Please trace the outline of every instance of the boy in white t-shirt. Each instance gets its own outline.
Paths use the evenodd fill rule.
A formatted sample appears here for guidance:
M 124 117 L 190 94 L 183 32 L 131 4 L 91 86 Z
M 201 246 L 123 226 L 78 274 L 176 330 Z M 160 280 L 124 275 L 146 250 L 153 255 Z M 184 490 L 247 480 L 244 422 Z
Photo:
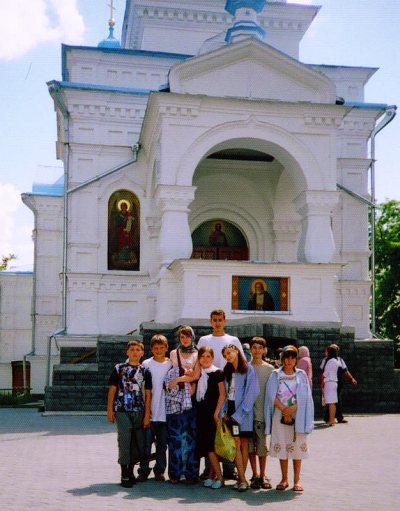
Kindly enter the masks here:
M 143 362 L 143 366 L 150 371 L 152 379 L 151 410 L 150 428 L 146 430 L 145 455 L 146 461 L 141 464 L 137 481 L 142 482 L 146 481 L 150 473 L 149 461 L 151 453 L 151 448 L 154 441 L 156 448 L 156 462 L 153 468 L 154 475 L 156 481 L 165 481 L 164 473 L 167 463 L 166 450 L 167 452 L 167 430 L 165 400 L 164 380 L 167 373 L 172 366 L 171 361 L 166 356 L 168 349 L 168 339 L 163 335 L 157 334 L 152 337 L 150 344 L 150 349 L 153 355 L 152 357 L 147 359 Z
M 213 330 L 212 334 L 200 337 L 197 346 L 198 349 L 205 346 L 210 346 L 214 352 L 214 365 L 220 369 L 224 368 L 226 361 L 222 355 L 222 349 L 226 346 L 231 345 L 235 345 L 244 356 L 244 352 L 240 340 L 236 337 L 225 333 L 224 329 L 227 322 L 225 312 L 221 309 L 214 309 L 210 315 L 210 322 Z

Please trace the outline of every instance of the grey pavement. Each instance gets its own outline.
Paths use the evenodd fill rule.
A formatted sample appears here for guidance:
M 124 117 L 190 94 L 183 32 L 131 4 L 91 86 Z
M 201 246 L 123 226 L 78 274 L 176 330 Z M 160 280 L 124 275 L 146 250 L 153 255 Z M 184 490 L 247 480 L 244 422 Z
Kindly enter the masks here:
M 350 423 L 328 428 L 317 422 L 309 442 L 311 453 L 309 459 L 303 462 L 302 479 L 305 491 L 302 495 L 290 490 L 279 492 L 275 490 L 250 490 L 240 494 L 232 489 L 233 481 L 228 481 L 226 487 L 220 490 L 206 489 L 200 486 L 171 485 L 167 482 L 157 482 L 151 479 L 145 483 L 136 484 L 131 490 L 119 486 L 119 467 L 116 461 L 116 435 L 115 426 L 106 422 L 105 416 L 44 416 L 34 409 L 0 409 L 0 505 L 2 510 L 9 511 L 33 510 L 54 511 L 74 510 L 97 511 L 107 510 L 174 511 L 181 509 L 208 511 L 220 510 L 243 511 L 262 505 L 270 511 L 313 510 L 390 511 L 399 510 L 400 448 L 400 415 L 348 416 Z M 268 472 L 274 486 L 280 481 L 279 460 L 268 458 Z

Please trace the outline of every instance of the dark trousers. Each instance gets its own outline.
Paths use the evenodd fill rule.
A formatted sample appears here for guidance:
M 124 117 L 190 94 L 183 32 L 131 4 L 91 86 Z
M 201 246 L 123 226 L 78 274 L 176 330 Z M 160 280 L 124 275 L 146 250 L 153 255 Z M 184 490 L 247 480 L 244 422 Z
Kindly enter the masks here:
M 145 430 L 145 448 L 144 450 L 145 458 L 140 468 L 139 473 L 147 477 L 150 472 L 149 461 L 151 454 L 152 444 L 155 443 L 156 451 L 156 462 L 153 468 L 153 473 L 159 475 L 164 474 L 167 463 L 167 458 L 166 456 L 168 435 L 166 422 L 158 422 L 152 421 L 149 428 Z
M 142 425 L 143 417 L 143 411 L 138 412 L 116 412 L 115 415 L 118 437 L 118 463 L 122 465 L 133 465 L 142 460 L 144 456 L 145 432 Z

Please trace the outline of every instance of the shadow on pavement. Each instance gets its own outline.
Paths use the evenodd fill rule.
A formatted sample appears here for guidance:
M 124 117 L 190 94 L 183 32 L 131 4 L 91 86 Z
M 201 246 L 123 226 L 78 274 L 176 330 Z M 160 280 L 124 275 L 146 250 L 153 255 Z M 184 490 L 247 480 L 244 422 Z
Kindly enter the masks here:
M 147 498 L 155 501 L 178 500 L 179 504 L 212 503 L 225 503 L 231 501 L 237 502 L 241 500 L 248 505 L 258 506 L 273 502 L 287 502 L 301 497 L 302 495 L 289 490 L 283 492 L 275 490 L 261 491 L 249 490 L 242 493 L 233 490 L 232 485 L 228 485 L 220 490 L 214 490 L 203 488 L 201 485 L 188 487 L 183 484 L 171 486 L 168 482 L 163 483 L 149 481 L 146 483 L 135 484 L 132 489 L 122 488 L 119 484 L 101 483 L 79 488 L 71 489 L 67 491 L 74 496 L 79 497 L 94 495 L 100 496 L 111 496 L 119 494 L 125 494 L 124 499 L 132 500 L 140 498 Z

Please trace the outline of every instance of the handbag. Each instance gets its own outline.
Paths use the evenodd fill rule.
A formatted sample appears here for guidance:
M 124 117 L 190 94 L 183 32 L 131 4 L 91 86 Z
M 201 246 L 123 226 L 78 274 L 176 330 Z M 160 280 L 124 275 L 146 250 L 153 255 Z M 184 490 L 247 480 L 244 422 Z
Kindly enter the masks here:
M 293 426 L 295 423 L 295 419 L 293 418 L 290 419 L 292 420 L 288 423 L 284 421 L 284 417 L 282 416 L 280 421 L 282 425 L 283 424 L 289 426 Z
M 217 426 L 216 434 L 215 439 L 215 451 L 217 455 L 226 460 L 230 462 L 234 461 L 236 454 L 236 444 L 234 439 L 228 427 L 222 419 L 219 419 Z
M 288 423 L 284 421 L 284 419 L 283 414 L 280 420 L 280 423 L 289 426 L 293 426 L 295 423 L 295 418 L 292 417 L 290 422 Z M 291 398 L 293 398 L 293 401 L 296 402 L 296 395 L 294 394 L 286 383 L 285 381 L 283 382 L 289 391 L 291 395 Z

